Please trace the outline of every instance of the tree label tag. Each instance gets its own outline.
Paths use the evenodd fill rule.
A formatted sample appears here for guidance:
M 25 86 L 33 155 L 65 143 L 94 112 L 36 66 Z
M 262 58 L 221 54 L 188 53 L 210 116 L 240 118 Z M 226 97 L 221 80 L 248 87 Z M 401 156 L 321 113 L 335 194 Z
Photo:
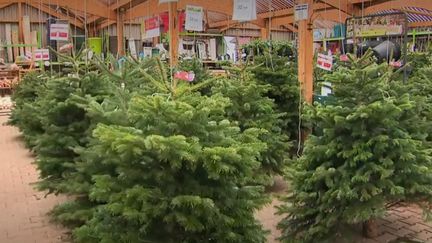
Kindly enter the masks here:
M 331 71 L 332 70 L 333 62 L 333 56 L 331 55 L 327 55 L 319 53 L 318 56 L 317 63 L 317 67 L 327 71 Z

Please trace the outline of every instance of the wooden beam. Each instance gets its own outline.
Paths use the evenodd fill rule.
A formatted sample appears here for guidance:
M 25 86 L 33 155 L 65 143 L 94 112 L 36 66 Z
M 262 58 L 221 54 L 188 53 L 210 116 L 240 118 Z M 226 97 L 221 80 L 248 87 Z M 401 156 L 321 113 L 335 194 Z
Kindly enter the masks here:
M 298 28 L 294 26 L 291 24 L 287 24 L 282 26 L 285 27 L 292 32 L 298 33 L 296 32 L 298 32 Z
M 263 40 L 267 40 L 268 37 L 267 28 L 260 28 L 261 34 L 261 39 Z
M 84 23 L 85 19 L 86 18 L 84 18 L 79 14 L 78 13 L 78 12 L 69 8 L 66 8 L 66 10 L 70 13 L 71 13 L 78 19 L 83 23 Z
M 2 9 L 9 6 L 13 4 L 14 3 L 3 3 L 5 4 L 0 4 L 0 9 Z
M 327 4 L 332 7 L 342 11 L 342 12 L 351 16 L 352 16 L 353 4 L 351 3 L 347 0 L 319 0 L 322 2 Z
M 309 7 L 309 19 L 305 20 L 299 21 L 298 26 L 298 36 L 299 40 L 298 53 L 298 74 L 300 85 L 304 98 L 307 103 L 312 104 L 313 102 L 313 56 L 314 58 L 313 49 L 313 29 L 311 19 L 313 12 L 313 8 Z M 309 6 L 313 6 L 313 0 L 300 0 L 300 3 L 308 4 Z
M 116 15 L 115 11 L 110 10 L 108 6 L 100 1 L 92 0 L 56 0 L 58 1 L 50 0 L 0 0 L 0 4 L 24 3 L 45 4 L 51 4 L 56 5 L 60 7 L 72 9 L 76 11 L 86 12 L 86 13 L 103 17 L 108 18 L 115 20 L 116 19 Z
M 390 0 L 392 1 L 383 2 L 376 4 L 373 3 L 375 2 L 371 2 L 371 6 L 365 8 L 364 13 L 366 15 L 374 14 L 381 11 L 391 9 L 389 8 L 398 9 L 408 7 L 415 7 L 427 9 L 432 11 L 432 1 L 430 0 L 409 0 L 411 1 L 405 0 Z
M 110 9 L 112 10 L 116 10 L 121 7 L 125 5 L 129 4 L 133 1 L 131 0 L 119 0 L 109 6 Z
M 124 46 L 124 12 L 122 11 L 118 11 L 117 14 L 117 50 L 118 56 L 123 56 L 125 53 Z
M 170 2 L 169 5 L 169 34 L 170 40 L 169 44 L 170 56 L 170 66 L 171 68 L 177 65 L 178 61 L 179 36 L 179 32 L 178 13 L 177 2 Z
M 231 26 L 239 24 L 243 23 L 242 22 L 234 20 L 225 20 L 223 21 L 216 22 L 212 23 L 209 23 L 209 27 L 212 28 L 216 28 L 220 27 Z M 250 21 L 247 22 L 261 27 L 264 28 L 266 27 L 265 20 L 260 18 L 256 20 Z
M 267 20 L 266 21 L 266 39 L 271 40 L 272 38 L 271 39 L 272 35 L 271 37 L 272 25 L 272 20 L 271 18 Z
M 131 8 L 126 11 L 126 15 L 125 20 L 136 19 L 134 18 L 157 15 L 161 13 L 169 10 L 169 4 L 165 3 L 159 4 L 159 0 L 148 0 Z M 186 7 L 186 5 L 194 5 L 203 7 L 203 9 L 226 14 L 231 15 L 233 11 L 233 0 L 179 0 L 177 4 L 178 9 L 184 10 Z
M 18 33 L 19 41 L 22 42 L 23 40 L 23 21 L 22 17 L 23 18 L 22 4 L 20 1 L 18 4 Z
M 7 24 L 5 25 L 6 43 L 7 45 L 11 45 L 12 43 L 12 33 L 11 24 Z M 7 49 L 7 61 L 10 63 L 14 62 L 13 61 L 13 52 L 12 47 L 8 46 Z
M 30 22 L 30 18 L 28 15 L 24 15 L 26 16 L 23 16 L 23 34 L 24 44 L 29 45 L 31 45 L 31 31 Z M 30 51 L 31 53 L 32 48 L 30 47 L 25 47 L 25 55 L 27 55 Z
M 99 26 L 98 25 L 98 29 L 101 29 L 106 28 L 112 25 L 117 23 L 116 21 L 110 20 L 106 20 L 102 22 L 101 22 Z
M 294 17 L 292 16 L 284 16 L 286 17 L 282 17 L 274 18 L 272 20 L 272 25 L 276 27 L 281 26 L 285 26 L 294 22 Z
M 87 25 L 93 24 L 95 22 L 102 18 L 103 17 L 98 16 L 94 15 L 96 16 L 92 16 L 86 19 L 88 20 L 86 21 Z
M 333 10 L 323 11 L 317 12 L 317 13 L 313 18 L 314 20 L 318 19 L 322 20 L 326 20 L 335 22 L 340 23 L 345 23 L 345 20 L 351 16 L 347 14 L 336 9 L 331 9 Z
M 425 21 L 423 22 L 413 22 L 408 24 L 408 26 L 412 28 L 421 27 L 428 27 L 432 26 L 432 21 Z
M 19 20 L 15 18 L 1 18 L 0 21 L 0 23 L 13 23 L 17 24 L 18 23 L 19 25 Z M 40 24 L 47 23 L 45 22 L 47 21 L 34 19 L 30 21 L 31 23 Z
M 64 19 L 69 21 L 69 23 L 80 28 L 84 28 L 84 24 L 76 18 L 73 18 L 62 13 L 60 13 L 51 8 L 50 7 L 43 4 L 36 4 L 29 2 L 28 5 L 40 10 L 43 12 L 60 19 Z

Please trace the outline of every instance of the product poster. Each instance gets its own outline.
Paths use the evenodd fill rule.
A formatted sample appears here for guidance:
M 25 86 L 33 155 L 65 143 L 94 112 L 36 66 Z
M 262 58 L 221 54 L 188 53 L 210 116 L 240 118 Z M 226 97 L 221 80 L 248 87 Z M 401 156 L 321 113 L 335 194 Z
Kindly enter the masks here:
M 186 5 L 186 18 L 185 29 L 191 31 L 203 31 L 203 8 L 201 7 L 188 5 L 187 7 Z

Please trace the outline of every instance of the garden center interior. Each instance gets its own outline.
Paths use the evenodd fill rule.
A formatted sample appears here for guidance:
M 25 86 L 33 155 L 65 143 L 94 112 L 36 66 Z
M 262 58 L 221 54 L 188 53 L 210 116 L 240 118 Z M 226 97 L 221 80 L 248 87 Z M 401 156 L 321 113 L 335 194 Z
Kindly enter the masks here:
M 432 0 L 20 0 L 0 0 L 0 183 L 0 243 L 106 242 L 137 243 L 151 242 L 160 243 L 262 243 L 266 242 L 333 243 L 385 243 L 432 242 Z

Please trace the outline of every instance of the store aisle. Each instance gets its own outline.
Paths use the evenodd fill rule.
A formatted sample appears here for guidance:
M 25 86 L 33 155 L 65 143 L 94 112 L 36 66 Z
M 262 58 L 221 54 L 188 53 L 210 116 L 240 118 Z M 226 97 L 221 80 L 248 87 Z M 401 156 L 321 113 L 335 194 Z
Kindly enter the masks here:
M 67 231 L 61 227 L 50 222 L 50 217 L 46 215 L 55 205 L 61 202 L 64 198 L 51 195 L 45 198 L 45 194 L 37 191 L 30 184 L 38 180 L 38 174 L 35 167 L 32 163 L 34 159 L 20 140 L 18 130 L 12 127 L 4 125 L 7 120 L 7 116 L 0 116 L 0 184 L 0 243 L 42 243 L 63 242 L 67 237 Z

